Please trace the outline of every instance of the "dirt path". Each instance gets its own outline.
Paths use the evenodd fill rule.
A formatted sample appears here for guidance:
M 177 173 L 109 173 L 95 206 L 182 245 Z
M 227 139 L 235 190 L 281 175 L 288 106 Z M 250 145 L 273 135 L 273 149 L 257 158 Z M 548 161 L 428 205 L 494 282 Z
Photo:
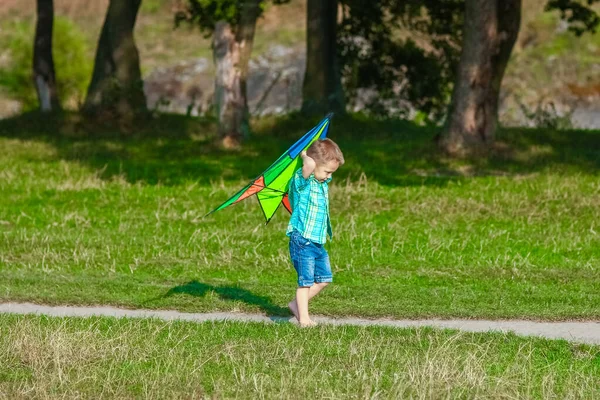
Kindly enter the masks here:
M 343 325 L 371 325 L 397 327 L 402 328 L 428 326 L 440 328 L 448 328 L 474 332 L 500 331 L 504 332 L 511 331 L 519 335 L 544 337 L 551 339 L 564 339 L 575 342 L 594 344 L 600 344 L 600 322 L 540 322 L 521 320 L 504 320 L 500 321 L 482 320 L 441 320 L 437 319 L 417 320 L 364 319 L 356 318 L 342 318 L 314 317 L 314 320 L 322 324 Z M 31 314 L 41 314 L 51 316 L 74 316 L 78 317 L 99 316 L 104 316 L 138 318 L 157 318 L 165 320 L 182 320 L 199 322 L 224 320 L 266 322 L 286 322 L 291 320 L 285 317 L 269 317 L 264 315 L 221 312 L 207 313 L 184 313 L 176 311 L 160 310 L 132 310 L 101 306 L 88 307 L 78 306 L 49 306 L 26 303 L 0 303 L 0 313 Z

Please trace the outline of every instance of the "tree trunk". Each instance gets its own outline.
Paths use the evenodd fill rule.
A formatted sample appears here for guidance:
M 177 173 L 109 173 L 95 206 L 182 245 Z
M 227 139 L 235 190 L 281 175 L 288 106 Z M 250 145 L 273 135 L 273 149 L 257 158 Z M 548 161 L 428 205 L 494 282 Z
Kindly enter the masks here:
M 58 98 L 52 50 L 53 18 L 54 17 L 53 0 L 37 0 L 37 20 L 34 43 L 33 72 L 33 78 L 40 106 L 40 110 L 44 112 L 60 109 L 60 103 Z
M 213 40 L 213 55 L 216 68 L 215 85 L 215 105 L 219 123 L 218 132 L 224 146 L 229 148 L 238 147 L 244 137 L 243 126 L 245 117 L 244 106 L 244 101 L 241 88 L 241 76 L 240 61 L 241 53 L 239 44 L 236 40 L 231 25 L 223 20 L 216 24 Z
M 238 147 L 243 139 L 249 137 L 249 114 L 247 98 L 247 87 L 248 68 L 254 37 L 257 18 L 260 14 L 260 0 L 246 0 L 241 5 L 239 25 L 235 33 L 229 23 L 221 21 L 216 24 L 213 40 L 213 55 L 216 68 L 215 91 L 215 102 L 219 123 L 219 137 L 225 147 L 232 148 Z
M 520 28 L 521 0 L 467 0 L 465 10 L 465 27 L 462 52 L 456 81 L 449 110 L 448 121 L 440 141 L 441 148 L 453 156 L 464 156 L 479 154 L 490 149 L 493 143 L 497 125 L 499 94 L 504 73 Z
M 302 112 L 309 114 L 324 114 L 331 111 L 340 112 L 345 112 L 345 101 L 341 84 L 341 74 L 336 45 L 337 12 L 338 4 L 337 0 L 307 0 L 307 28 L 306 39 L 307 47 L 306 68 L 303 86 L 303 99 Z
M 92 80 L 90 84 L 84 106 L 84 110 L 91 111 L 108 110 L 116 112 L 119 117 L 132 116 L 137 112 L 146 110 L 146 103 L 141 75 L 139 55 L 134 39 L 134 27 L 141 0 L 111 0 L 108 9 L 98 44 Z
M 260 5 L 261 0 L 245 0 L 242 4 L 239 26 L 236 33 L 236 42 L 239 43 L 240 53 L 240 78 L 241 92 L 244 104 L 244 123 L 246 128 L 243 133 L 247 135 L 249 131 L 248 124 L 249 114 L 247 98 L 247 81 L 249 69 L 249 62 L 252 51 L 256 25 L 257 20 L 261 12 Z

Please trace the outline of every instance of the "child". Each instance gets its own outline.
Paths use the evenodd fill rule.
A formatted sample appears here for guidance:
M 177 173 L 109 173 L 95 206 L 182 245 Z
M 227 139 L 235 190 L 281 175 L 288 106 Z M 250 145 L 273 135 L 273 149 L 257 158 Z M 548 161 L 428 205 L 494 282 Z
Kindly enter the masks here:
M 344 161 L 343 154 L 337 145 L 331 139 L 317 140 L 306 151 L 302 152 L 303 167 L 297 170 L 290 183 L 289 198 L 292 209 L 292 215 L 286 232 L 290 239 L 289 247 L 291 259 L 298 276 L 298 286 L 295 299 L 290 302 L 288 306 L 302 327 L 317 325 L 309 318 L 308 307 L 309 300 L 317 294 L 332 281 L 332 274 L 328 254 L 324 247 L 327 235 L 332 236 L 329 211 L 328 184 L 331 180 L 332 175 Z

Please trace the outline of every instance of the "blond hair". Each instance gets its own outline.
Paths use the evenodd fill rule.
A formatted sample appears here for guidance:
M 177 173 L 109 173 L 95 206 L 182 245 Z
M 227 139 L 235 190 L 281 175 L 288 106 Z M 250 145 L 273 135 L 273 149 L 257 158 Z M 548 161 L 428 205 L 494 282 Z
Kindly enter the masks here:
M 343 155 L 339 147 L 333 140 L 327 138 L 322 140 L 318 140 L 311 145 L 307 150 L 307 155 L 314 159 L 316 163 L 324 164 L 330 161 L 337 161 L 340 166 L 344 164 L 345 160 Z

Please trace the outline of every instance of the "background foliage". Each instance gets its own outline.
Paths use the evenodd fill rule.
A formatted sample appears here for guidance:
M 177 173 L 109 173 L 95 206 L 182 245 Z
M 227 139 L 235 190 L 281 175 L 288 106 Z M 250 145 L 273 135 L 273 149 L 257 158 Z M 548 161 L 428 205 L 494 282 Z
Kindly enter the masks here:
M 89 51 L 89 44 L 85 39 L 79 27 L 73 22 L 65 17 L 57 16 L 54 21 L 53 46 L 53 54 L 59 95 L 63 106 L 74 108 L 83 100 L 91 75 L 93 63 L 93 58 L 88 57 Z M 0 38 L 0 46 L 9 51 L 10 59 L 6 66 L 0 69 L 0 86 L 16 99 L 22 102 L 24 110 L 31 110 L 38 107 L 37 97 L 32 79 L 33 39 L 36 24 L 26 20 L 16 20 L 8 23 L 8 28 Z

